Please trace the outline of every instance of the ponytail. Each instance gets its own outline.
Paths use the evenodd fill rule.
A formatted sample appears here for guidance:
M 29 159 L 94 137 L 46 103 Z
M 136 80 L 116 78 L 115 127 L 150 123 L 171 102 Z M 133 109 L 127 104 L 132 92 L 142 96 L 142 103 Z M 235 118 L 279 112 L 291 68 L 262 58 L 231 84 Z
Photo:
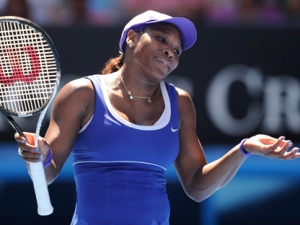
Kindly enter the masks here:
M 101 72 L 101 74 L 109 74 L 117 71 L 122 67 L 123 63 L 124 54 L 120 54 L 120 55 L 114 58 L 109 59 L 106 63 L 104 67 Z

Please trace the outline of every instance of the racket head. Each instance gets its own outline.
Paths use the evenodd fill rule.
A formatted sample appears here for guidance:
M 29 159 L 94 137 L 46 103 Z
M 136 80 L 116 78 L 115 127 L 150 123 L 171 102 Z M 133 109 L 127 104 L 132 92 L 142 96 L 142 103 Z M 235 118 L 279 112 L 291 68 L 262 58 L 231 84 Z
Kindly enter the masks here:
M 56 92 L 59 85 L 61 71 L 59 57 L 53 42 L 47 33 L 37 24 L 27 19 L 14 16 L 4 16 L 0 18 L 0 110 L 8 115 L 23 117 L 31 116 L 43 110 L 52 99 Z

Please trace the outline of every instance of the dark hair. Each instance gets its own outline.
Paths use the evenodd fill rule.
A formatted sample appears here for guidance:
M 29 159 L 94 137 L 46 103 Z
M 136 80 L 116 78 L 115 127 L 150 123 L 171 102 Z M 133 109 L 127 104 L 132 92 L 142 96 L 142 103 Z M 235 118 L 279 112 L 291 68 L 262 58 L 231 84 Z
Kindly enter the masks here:
M 106 62 L 104 67 L 101 72 L 101 74 L 109 74 L 117 71 L 122 67 L 124 59 L 124 54 L 120 54 L 119 56 L 112 58 L 111 58 Z
M 126 49 L 126 45 L 124 48 L 124 52 L 123 54 L 120 50 L 120 55 L 116 57 L 112 58 L 111 58 L 105 63 L 104 67 L 101 72 L 101 74 L 109 74 L 117 71 L 123 66 L 125 54 Z M 134 31 L 140 34 L 140 35 L 144 33 L 144 30 L 145 26 L 141 27 L 137 27 L 139 28 L 136 30 L 134 28 Z

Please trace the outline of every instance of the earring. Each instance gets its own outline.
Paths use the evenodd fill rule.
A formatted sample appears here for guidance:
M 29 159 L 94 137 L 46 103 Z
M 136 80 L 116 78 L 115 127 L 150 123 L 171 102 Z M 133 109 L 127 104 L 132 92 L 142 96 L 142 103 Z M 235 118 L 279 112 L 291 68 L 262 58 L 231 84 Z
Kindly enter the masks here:
M 129 48 L 132 48 L 133 46 L 130 42 L 129 44 Z

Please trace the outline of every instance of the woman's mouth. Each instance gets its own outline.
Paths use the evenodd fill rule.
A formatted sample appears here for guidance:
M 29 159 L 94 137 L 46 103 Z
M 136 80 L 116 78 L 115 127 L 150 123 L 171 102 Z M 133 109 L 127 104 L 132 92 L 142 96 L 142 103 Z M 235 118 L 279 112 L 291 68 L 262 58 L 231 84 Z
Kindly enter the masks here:
M 155 57 L 156 59 L 166 66 L 169 71 L 169 66 L 167 62 L 166 62 L 162 59 L 158 57 Z

